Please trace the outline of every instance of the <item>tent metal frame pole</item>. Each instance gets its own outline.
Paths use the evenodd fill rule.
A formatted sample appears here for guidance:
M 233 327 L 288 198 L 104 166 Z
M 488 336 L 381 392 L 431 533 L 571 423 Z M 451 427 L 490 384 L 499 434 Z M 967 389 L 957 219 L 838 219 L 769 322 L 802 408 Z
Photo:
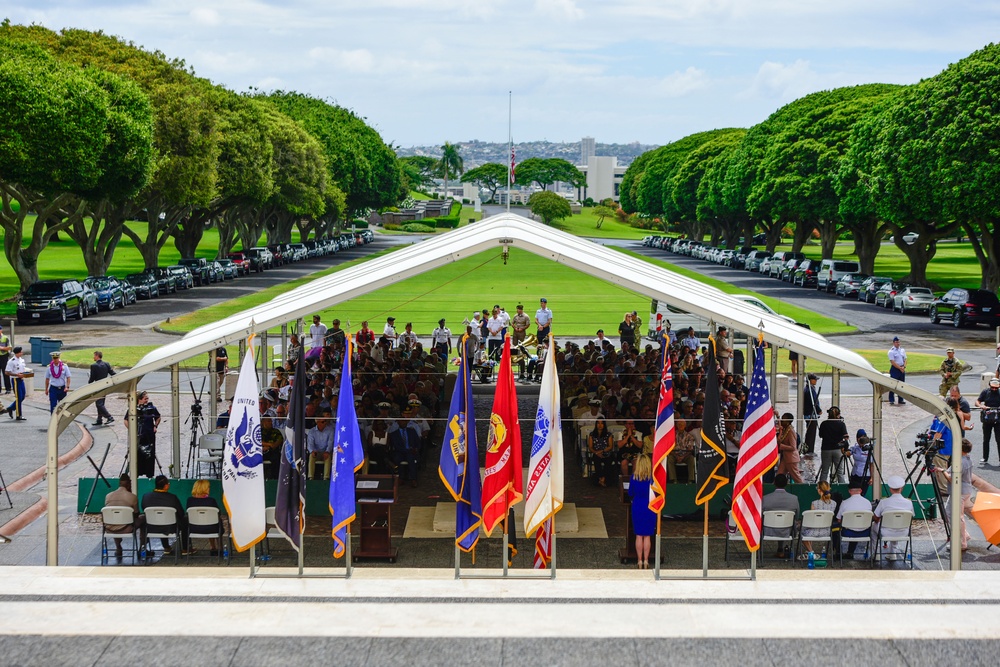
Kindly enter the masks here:
M 209 404 L 209 425 L 214 429 L 218 416 L 218 405 L 220 396 L 224 393 L 224 386 L 220 388 L 219 375 L 217 371 L 217 360 L 215 348 L 210 353 L 210 357 L 208 370 L 210 375 L 209 387 L 210 389 Z
M 876 441 L 872 452 L 872 456 L 875 464 L 871 472 L 872 480 L 872 497 L 876 502 L 882 498 L 882 485 L 881 472 L 884 452 L 883 443 L 882 387 L 872 384 L 872 424 L 872 437 Z
M 179 364 L 173 364 L 170 368 L 171 398 L 171 409 L 173 417 L 171 421 L 172 427 L 171 439 L 172 447 L 172 460 L 171 467 L 172 477 L 180 478 L 182 467 L 181 444 L 181 428 L 180 387 L 180 381 Z
M 797 366 L 795 379 L 796 381 L 795 396 L 794 394 L 796 409 L 795 414 L 797 432 L 803 435 L 805 430 L 803 398 L 805 394 L 805 387 L 808 382 L 804 380 L 807 377 L 806 368 L 808 361 L 807 357 L 800 355 L 799 362 Z M 792 398 L 791 393 L 791 388 L 789 388 L 790 399 Z
M 831 394 L 831 405 L 840 405 L 841 389 L 841 370 L 836 367 L 832 367 Z
M 138 462 L 137 458 L 138 444 L 138 423 L 137 410 L 138 406 L 137 391 L 137 379 L 129 384 L 127 393 L 128 401 L 128 438 L 129 468 L 129 474 L 135 485 L 135 489 L 138 490 Z

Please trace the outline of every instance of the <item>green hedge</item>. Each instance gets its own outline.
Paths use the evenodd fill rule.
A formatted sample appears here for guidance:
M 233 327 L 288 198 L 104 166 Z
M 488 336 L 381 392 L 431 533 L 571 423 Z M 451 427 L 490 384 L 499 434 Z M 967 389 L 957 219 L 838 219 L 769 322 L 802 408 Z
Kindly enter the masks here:
M 406 232 L 421 233 L 431 233 L 435 229 L 419 222 L 414 222 L 412 223 L 408 223 L 402 226 L 402 230 Z
M 458 227 L 460 218 L 460 215 L 448 215 L 450 216 L 440 217 L 435 220 L 435 227 L 441 229 L 454 229 Z M 430 222 L 425 220 L 424 222 Z

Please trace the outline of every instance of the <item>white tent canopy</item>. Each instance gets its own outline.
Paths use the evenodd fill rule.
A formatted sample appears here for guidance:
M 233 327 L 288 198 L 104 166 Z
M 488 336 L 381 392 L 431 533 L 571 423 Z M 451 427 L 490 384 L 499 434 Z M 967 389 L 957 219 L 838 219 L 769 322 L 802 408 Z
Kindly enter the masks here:
M 90 401 L 108 393 L 134 390 L 135 384 L 145 374 L 166 369 L 182 361 L 246 339 L 252 333 L 275 328 L 413 276 L 484 251 L 508 246 L 520 248 L 695 314 L 753 337 L 760 332 L 766 341 L 872 382 L 876 396 L 889 389 L 896 392 L 932 414 L 947 416 L 957 428 L 958 420 L 939 397 L 878 372 L 862 356 L 827 340 L 823 336 L 762 311 L 698 281 L 512 213 L 503 213 L 311 281 L 265 303 L 195 330 L 145 356 L 134 368 L 73 391 L 56 411 L 50 424 L 48 477 L 50 509 L 58 507 L 55 443 L 59 434 Z M 57 562 L 58 519 L 55 511 L 49 513 L 49 565 Z

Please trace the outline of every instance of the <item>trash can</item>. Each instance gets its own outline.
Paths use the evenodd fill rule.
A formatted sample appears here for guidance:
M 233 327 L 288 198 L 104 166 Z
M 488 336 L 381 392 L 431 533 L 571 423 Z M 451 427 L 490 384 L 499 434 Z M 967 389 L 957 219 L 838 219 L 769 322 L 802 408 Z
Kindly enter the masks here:
M 47 365 L 51 360 L 51 352 L 60 351 L 62 346 L 62 341 L 57 339 L 46 338 L 39 341 L 38 347 L 40 348 L 40 359 L 37 363 L 41 365 Z M 32 346 L 32 358 L 34 359 L 35 346 Z
M 50 339 L 46 336 L 31 336 L 29 339 L 29 345 L 31 349 L 31 356 L 30 360 L 32 364 L 43 364 L 47 362 L 41 359 L 42 350 L 42 342 Z M 48 351 L 44 354 L 48 355 Z

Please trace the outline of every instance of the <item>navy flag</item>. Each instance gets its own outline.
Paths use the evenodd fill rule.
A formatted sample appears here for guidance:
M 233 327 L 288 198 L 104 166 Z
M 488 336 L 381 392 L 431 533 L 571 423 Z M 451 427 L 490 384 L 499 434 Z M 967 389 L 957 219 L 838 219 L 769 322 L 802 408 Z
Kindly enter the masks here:
M 719 393 L 718 368 L 716 357 L 716 338 L 710 335 L 707 353 L 705 399 L 702 427 L 702 440 L 697 458 L 698 476 L 700 483 L 695 502 L 700 505 L 709 502 L 719 489 L 729 482 L 725 467 L 726 462 L 725 433 Z

